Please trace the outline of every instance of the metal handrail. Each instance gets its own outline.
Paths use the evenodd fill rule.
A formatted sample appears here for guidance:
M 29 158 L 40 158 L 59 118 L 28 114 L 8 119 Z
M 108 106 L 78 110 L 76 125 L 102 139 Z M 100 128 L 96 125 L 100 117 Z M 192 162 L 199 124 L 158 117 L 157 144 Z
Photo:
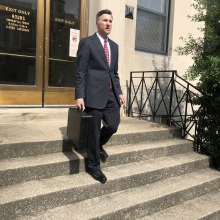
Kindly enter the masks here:
M 220 104 L 203 92 L 177 74 L 177 70 L 170 70 L 168 71 L 136 71 L 130 72 L 130 82 L 128 90 L 128 97 L 127 116 L 132 117 L 137 117 L 140 119 L 151 120 L 155 122 L 162 122 L 164 119 L 169 126 L 175 126 L 182 129 L 182 137 L 194 141 L 196 151 L 207 153 L 219 161 L 220 149 L 220 138 L 218 133 L 216 130 L 217 122 L 213 122 L 213 126 L 207 125 L 207 120 L 212 120 L 213 115 L 219 114 Z M 203 101 L 202 104 L 197 104 L 197 100 Z M 213 146 L 210 148 L 210 143 Z

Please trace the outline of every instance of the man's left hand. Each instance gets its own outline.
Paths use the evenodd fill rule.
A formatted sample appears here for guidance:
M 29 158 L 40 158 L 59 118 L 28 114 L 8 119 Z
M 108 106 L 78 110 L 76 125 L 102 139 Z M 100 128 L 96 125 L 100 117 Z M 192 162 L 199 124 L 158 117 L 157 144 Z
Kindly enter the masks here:
M 119 95 L 121 105 L 125 105 L 126 103 L 126 102 L 125 98 L 123 94 Z

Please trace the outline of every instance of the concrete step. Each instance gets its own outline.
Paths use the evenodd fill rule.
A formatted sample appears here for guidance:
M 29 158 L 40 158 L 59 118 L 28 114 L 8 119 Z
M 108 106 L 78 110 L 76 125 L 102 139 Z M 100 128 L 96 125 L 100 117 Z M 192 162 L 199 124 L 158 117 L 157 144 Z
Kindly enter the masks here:
M 101 184 L 90 177 L 87 173 L 83 172 L 78 174 L 61 176 L 45 179 L 31 181 L 9 186 L 4 186 L 0 188 L 0 215 L 0 219 L 14 218 L 26 214 L 30 214 L 59 206 L 75 203 L 95 197 L 106 195 L 107 196 L 102 202 L 108 202 L 108 194 L 127 189 L 132 188 L 147 185 L 143 188 L 142 195 L 137 195 L 142 199 L 145 188 L 150 190 L 146 192 L 146 196 L 152 190 L 149 188 L 153 188 L 158 192 L 162 191 L 168 193 L 170 190 L 162 188 L 168 184 L 172 184 L 170 186 L 171 190 L 177 191 L 183 187 L 191 187 L 189 195 L 193 194 L 195 196 L 197 193 L 202 194 L 204 192 L 218 189 L 220 182 L 220 176 L 218 172 L 209 169 L 200 171 L 196 170 L 208 168 L 209 160 L 207 156 L 191 153 L 187 153 L 185 154 L 180 154 L 167 157 L 162 157 L 155 160 L 154 158 L 148 160 L 108 167 L 102 169 L 108 179 L 107 184 Z M 123 195 L 121 202 L 126 205 L 127 201 Z M 136 200 L 136 196 L 134 193 L 134 196 L 130 195 L 131 200 Z M 164 180 L 170 178 L 170 180 L 165 184 L 161 184 Z M 111 199 L 118 193 L 110 195 Z M 76 209 L 72 208 L 73 211 L 74 217 Z M 87 210 L 81 210 L 84 214 Z M 175 177 L 179 175 L 184 175 L 181 177 Z M 182 194 L 184 190 L 182 190 L 179 194 Z M 155 183 L 150 186 L 146 184 L 150 184 Z M 179 184 L 182 180 L 183 184 Z M 188 184 L 186 180 L 190 182 Z
M 85 172 L 86 150 L 75 151 L 72 143 L 66 136 L 68 108 L 56 109 L 51 108 L 35 109 L 24 109 L 0 109 L 0 219 L 4 220 L 21 219 L 84 219 L 115 219 L 135 219 L 158 212 L 188 200 L 193 200 L 198 196 L 218 190 L 220 186 L 220 179 L 219 172 L 209 169 L 209 157 L 194 153 L 192 142 L 180 139 L 182 130 L 176 128 L 137 119 L 122 117 L 118 131 L 104 147 L 110 156 L 106 162 L 101 164 L 102 169 L 108 179 L 107 184 L 101 184 L 93 179 Z
M 0 161 L 0 186 L 15 184 L 21 182 L 39 179 L 52 177 L 61 175 L 65 175 L 77 173 L 85 170 L 86 159 L 87 157 L 86 150 L 82 151 L 78 151 L 48 154 L 28 157 L 14 158 L 5 159 Z M 112 166 L 144 160 L 151 158 L 155 158 L 167 156 L 177 154 L 189 152 L 193 152 L 193 143 L 190 141 L 179 139 L 174 139 L 172 140 L 168 140 L 138 144 L 134 144 L 117 146 L 108 146 L 105 148 L 109 155 L 109 156 L 106 162 L 101 164 L 101 168 Z
M 49 220 L 49 219 L 58 220 L 62 219 L 69 220 L 85 220 L 89 219 L 98 220 L 111 220 L 136 219 L 154 213 L 180 203 L 208 193 L 214 191 L 219 190 L 220 186 L 220 179 L 219 172 L 209 169 L 205 169 L 194 172 L 185 174 L 180 176 L 174 177 L 151 184 L 148 184 L 128 189 L 110 193 L 100 196 L 75 203 L 58 207 L 39 213 L 34 216 L 33 214 L 19 219 L 25 219 L 32 220 L 36 219 Z M 105 185 L 101 185 L 99 190 L 104 190 Z M 25 207 L 29 206 L 27 203 Z
M 220 218 L 220 189 L 217 191 L 215 191 L 204 195 L 199 197 L 182 203 L 174 206 L 174 207 L 169 208 L 145 217 L 138 219 L 139 220 L 160 220 L 164 219 L 173 220 L 204 220 L 219 220 Z
M 32 156 L 65 151 L 70 151 L 73 145 L 71 141 L 68 140 L 66 134 L 67 120 L 52 120 L 50 121 L 30 121 L 26 122 L 6 123 L 1 123 L 0 126 L 0 159 Z M 124 117 L 119 127 L 118 131 L 110 140 L 107 144 L 107 146 L 130 144 L 141 143 L 150 141 L 161 140 L 165 140 L 173 138 L 180 138 L 180 129 L 173 127 L 168 127 L 168 126 L 131 118 Z
M 0 160 L 10 158 L 15 158 L 33 156 L 48 154 L 60 152 L 64 152 L 71 151 L 73 145 L 71 141 L 67 139 L 62 139 L 58 140 L 40 141 L 31 142 L 27 142 L 0 144 Z

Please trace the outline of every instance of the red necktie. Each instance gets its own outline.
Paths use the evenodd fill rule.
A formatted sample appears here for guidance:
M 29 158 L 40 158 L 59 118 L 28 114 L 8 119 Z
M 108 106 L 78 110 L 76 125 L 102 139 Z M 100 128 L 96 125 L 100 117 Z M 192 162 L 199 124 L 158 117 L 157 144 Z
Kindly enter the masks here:
M 107 44 L 107 42 L 105 39 L 104 44 L 104 49 L 107 60 L 109 67 L 110 65 L 109 52 Z M 112 89 L 112 84 L 110 79 L 110 89 Z
M 109 66 L 110 66 L 109 55 L 109 51 L 107 46 L 107 42 L 105 39 L 104 44 L 104 49 L 107 60 Z

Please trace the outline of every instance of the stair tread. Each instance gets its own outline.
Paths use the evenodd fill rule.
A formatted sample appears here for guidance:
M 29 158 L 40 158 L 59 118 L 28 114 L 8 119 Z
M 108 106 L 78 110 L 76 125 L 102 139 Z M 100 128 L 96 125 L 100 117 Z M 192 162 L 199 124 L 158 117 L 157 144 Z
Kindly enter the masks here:
M 13 122 L 8 123 L 3 121 L 0 125 L 0 138 L 1 136 L 0 146 L 6 144 L 15 143 L 36 142 L 40 141 L 61 140 L 66 137 L 67 118 L 65 119 L 48 120 L 42 121 L 43 120 L 35 121 L 29 121 L 25 122 L 19 121 L 15 123 Z M 122 117 L 117 133 L 115 135 L 125 134 L 132 133 L 139 133 L 156 131 L 174 130 L 178 128 L 172 127 L 168 127 L 167 125 L 159 124 L 143 120 L 133 119 L 135 118 Z
M 75 203 L 63 206 L 57 207 L 53 209 L 38 213 L 36 216 L 32 217 L 29 216 L 27 219 L 51 219 L 56 220 L 61 219 L 73 219 L 73 215 L 75 220 L 82 219 L 84 220 L 94 218 L 105 219 L 101 216 L 106 216 L 111 213 L 115 213 L 118 211 L 130 208 L 140 204 L 156 200 L 165 196 L 179 192 L 185 192 L 185 190 L 190 189 L 199 185 L 201 186 L 205 183 L 209 183 L 217 179 L 220 180 L 219 172 L 209 169 L 205 169 L 179 176 L 154 183 L 145 185 L 116 192 Z
M 220 212 L 220 188 L 218 191 L 212 192 L 196 198 L 190 200 L 161 211 L 153 214 L 152 215 L 143 217 L 138 219 L 139 220 L 159 220 L 163 219 L 176 220 L 176 219 L 181 220 L 196 220 L 201 219 L 208 216 L 213 213 L 218 212 L 216 211 Z
M 70 160 L 77 160 L 82 159 L 87 156 L 85 151 L 75 151 L 71 152 L 66 152 L 62 153 L 62 152 L 43 155 L 31 156 L 27 157 L 13 158 L 4 159 L 0 160 L 0 171 L 3 171 L 13 169 L 14 169 L 37 166 L 56 163 L 66 162 Z M 144 143 L 131 144 L 125 145 L 119 147 L 115 146 L 108 146 L 105 148 L 108 153 L 110 156 L 118 154 L 123 153 L 123 154 L 135 151 L 151 149 L 166 148 L 170 146 L 186 144 L 191 144 L 192 142 L 186 140 L 180 139 L 175 139 L 171 140 L 167 140 L 154 142 Z
M 84 172 L 79 173 L 74 175 L 69 175 L 61 176 L 50 178 L 25 182 L 14 185 L 8 186 L 4 186 L 0 188 L 0 204 L 2 204 L 22 199 L 29 198 L 50 193 L 69 189 L 73 189 L 79 187 L 85 187 L 94 184 L 101 184 L 91 178 L 88 174 Z M 156 170 L 167 169 L 171 169 L 174 167 L 179 166 L 183 164 L 187 164 L 192 162 L 204 160 L 208 165 L 208 157 L 203 155 L 192 153 L 179 154 L 171 156 L 163 157 L 156 159 L 158 160 L 152 159 L 131 163 L 110 167 L 103 168 L 103 171 L 106 175 L 108 179 L 107 184 L 111 184 L 111 182 L 119 178 L 123 178 L 145 173 L 152 172 Z M 184 173 L 184 169 L 182 172 Z

